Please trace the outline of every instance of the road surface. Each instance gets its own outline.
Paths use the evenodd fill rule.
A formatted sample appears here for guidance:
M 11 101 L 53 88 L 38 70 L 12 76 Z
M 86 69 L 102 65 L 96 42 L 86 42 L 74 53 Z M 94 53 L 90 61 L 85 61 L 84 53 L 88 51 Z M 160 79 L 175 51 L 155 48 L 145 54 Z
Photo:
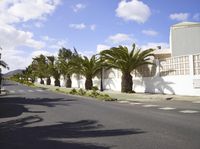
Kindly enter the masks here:
M 67 95 L 52 92 L 38 88 L 33 88 L 17 84 L 13 82 L 7 81 L 3 86 L 9 91 L 8 95 L 0 96 L 0 148 L 3 149 L 84 149 L 200 149 L 200 103 L 167 101 L 155 103 L 147 103 L 105 102 Z

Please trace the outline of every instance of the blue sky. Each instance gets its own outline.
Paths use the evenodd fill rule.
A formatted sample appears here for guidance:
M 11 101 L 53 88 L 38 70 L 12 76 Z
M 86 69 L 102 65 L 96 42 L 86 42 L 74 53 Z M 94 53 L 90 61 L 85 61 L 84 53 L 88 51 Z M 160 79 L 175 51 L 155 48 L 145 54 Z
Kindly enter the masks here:
M 81 54 L 89 56 L 96 53 L 100 50 L 114 46 L 123 45 L 129 46 L 134 42 L 140 47 L 144 49 L 160 45 L 164 48 L 169 48 L 169 29 L 171 25 L 184 21 L 200 22 L 200 0 L 116 0 L 0 0 L 0 45 L 3 49 L 2 54 L 3 59 L 8 63 L 11 69 L 24 68 L 30 64 L 32 58 L 42 53 L 48 55 L 56 55 L 60 47 L 64 47 L 72 49 L 75 47 Z

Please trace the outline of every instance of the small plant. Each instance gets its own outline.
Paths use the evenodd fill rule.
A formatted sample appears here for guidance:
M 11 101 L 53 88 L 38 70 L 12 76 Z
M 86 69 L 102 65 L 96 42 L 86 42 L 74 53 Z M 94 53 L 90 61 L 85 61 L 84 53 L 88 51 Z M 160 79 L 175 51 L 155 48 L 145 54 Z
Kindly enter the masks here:
M 78 91 L 78 95 L 84 96 L 85 94 L 86 96 L 86 91 L 80 88 Z
M 94 97 L 95 98 L 99 96 L 101 94 L 96 90 L 92 90 L 90 94 L 89 95 L 90 97 Z
M 56 91 L 60 91 L 60 89 L 58 88 L 56 88 Z
M 133 89 L 132 91 L 128 91 L 127 93 L 131 94 L 136 93 Z
M 73 88 L 69 93 L 70 94 L 74 95 L 78 94 L 77 90 Z
M 93 86 L 92 89 L 93 91 L 97 91 L 98 89 L 98 87 L 97 86 Z
M 98 98 L 103 100 L 106 101 L 116 101 L 116 99 L 112 98 L 107 94 L 100 94 L 98 97 Z

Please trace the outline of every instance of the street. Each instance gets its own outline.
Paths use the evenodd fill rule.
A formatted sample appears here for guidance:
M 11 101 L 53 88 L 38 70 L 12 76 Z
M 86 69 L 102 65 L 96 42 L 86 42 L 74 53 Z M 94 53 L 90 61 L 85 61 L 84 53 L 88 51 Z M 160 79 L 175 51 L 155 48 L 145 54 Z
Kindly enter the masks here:
M 10 81 L 5 81 L 3 87 L 10 92 L 6 95 L 0 97 L 0 149 L 56 149 L 111 149 L 200 149 L 200 103 L 185 102 L 179 101 L 167 101 L 155 103 L 142 103 L 110 102 L 105 102 L 96 100 L 86 99 L 86 97 L 80 97 L 51 92 L 41 88 L 36 88 L 24 86 Z

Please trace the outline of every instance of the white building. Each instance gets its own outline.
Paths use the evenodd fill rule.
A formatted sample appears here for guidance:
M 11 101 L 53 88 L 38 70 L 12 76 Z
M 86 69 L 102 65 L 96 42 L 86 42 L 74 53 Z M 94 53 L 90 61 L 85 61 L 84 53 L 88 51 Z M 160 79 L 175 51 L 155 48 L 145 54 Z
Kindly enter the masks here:
M 170 32 L 170 48 L 172 52 L 172 56 L 177 56 L 184 55 L 195 54 L 200 53 L 200 23 L 192 22 L 184 22 L 176 24 L 172 26 L 171 25 Z

